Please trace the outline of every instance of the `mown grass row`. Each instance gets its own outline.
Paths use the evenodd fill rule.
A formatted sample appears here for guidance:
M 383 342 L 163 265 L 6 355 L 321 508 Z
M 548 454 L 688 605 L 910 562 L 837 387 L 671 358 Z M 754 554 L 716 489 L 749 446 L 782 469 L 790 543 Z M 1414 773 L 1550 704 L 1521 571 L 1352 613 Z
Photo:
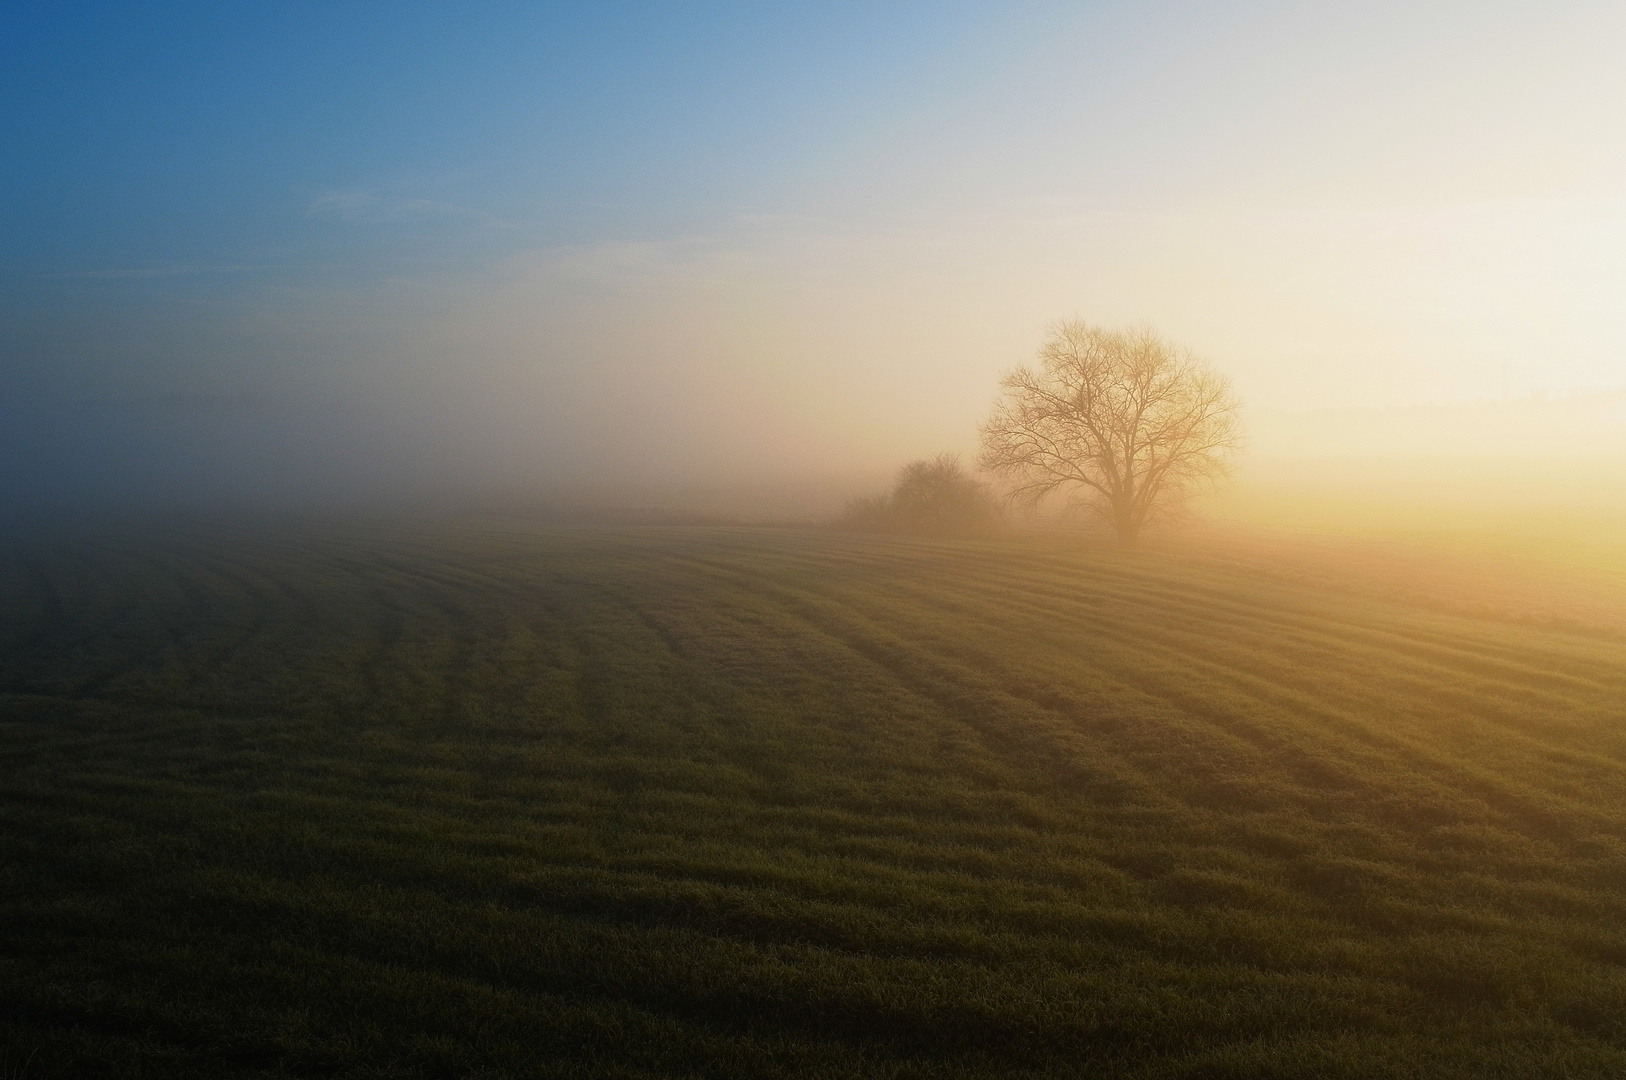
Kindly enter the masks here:
M 31 1075 L 950 1076 L 1612 1076 L 1626 1063 L 1626 643 L 1319 591 L 1153 555 L 738 528 L 525 532 L 469 526 L 147 531 L 13 543 L 0 563 L 0 771 L 0 1034 Z

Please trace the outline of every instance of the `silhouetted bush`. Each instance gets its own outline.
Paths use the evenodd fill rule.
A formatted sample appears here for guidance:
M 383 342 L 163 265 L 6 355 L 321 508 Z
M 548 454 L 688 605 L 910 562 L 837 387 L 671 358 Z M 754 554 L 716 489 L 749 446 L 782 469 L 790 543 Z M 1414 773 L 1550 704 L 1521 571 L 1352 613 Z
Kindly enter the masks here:
M 962 467 L 957 454 L 942 453 L 930 458 L 918 460 L 902 467 L 890 495 L 870 495 L 849 500 L 839 522 L 843 527 L 865 530 L 941 536 L 965 536 L 986 535 L 998 530 L 1003 524 L 1002 508 L 986 484 L 975 479 Z

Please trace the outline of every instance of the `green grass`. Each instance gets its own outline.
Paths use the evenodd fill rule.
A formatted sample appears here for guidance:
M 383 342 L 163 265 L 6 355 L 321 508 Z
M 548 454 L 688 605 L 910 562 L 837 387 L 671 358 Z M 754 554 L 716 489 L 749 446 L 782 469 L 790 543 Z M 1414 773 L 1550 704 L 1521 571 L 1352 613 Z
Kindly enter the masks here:
M 1614 1077 L 1626 1075 L 1626 643 L 1607 635 L 1477 619 L 1155 555 L 747 529 L 550 531 L 447 526 L 266 532 L 182 529 L 10 543 L 0 571 L 0 1076 L 1187 1077 Z

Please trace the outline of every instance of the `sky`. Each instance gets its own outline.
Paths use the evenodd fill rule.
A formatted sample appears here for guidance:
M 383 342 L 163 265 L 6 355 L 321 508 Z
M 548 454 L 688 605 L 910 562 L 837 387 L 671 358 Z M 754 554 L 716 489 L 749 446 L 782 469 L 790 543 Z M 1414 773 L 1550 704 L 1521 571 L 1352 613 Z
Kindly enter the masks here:
M 11 501 L 365 501 L 607 483 L 738 482 L 863 474 L 943 449 L 970 450 L 1003 371 L 1028 360 L 1055 319 L 1150 324 L 1227 372 L 1266 433 L 1274 417 L 1610 392 L 1626 388 L 1626 163 L 1626 7 L 1617 3 L 1178 3 L 607 4 L 364 2 L 19 2 L 0 15 L 0 497 Z

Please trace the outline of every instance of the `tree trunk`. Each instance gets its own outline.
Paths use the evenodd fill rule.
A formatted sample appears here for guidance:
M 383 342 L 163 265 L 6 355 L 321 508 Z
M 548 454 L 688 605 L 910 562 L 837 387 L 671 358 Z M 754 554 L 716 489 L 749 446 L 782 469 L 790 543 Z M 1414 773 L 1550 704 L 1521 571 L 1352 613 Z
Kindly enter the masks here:
M 1139 527 L 1131 501 L 1126 500 L 1114 500 L 1112 517 L 1119 545 L 1126 548 L 1135 546 L 1138 539 Z

